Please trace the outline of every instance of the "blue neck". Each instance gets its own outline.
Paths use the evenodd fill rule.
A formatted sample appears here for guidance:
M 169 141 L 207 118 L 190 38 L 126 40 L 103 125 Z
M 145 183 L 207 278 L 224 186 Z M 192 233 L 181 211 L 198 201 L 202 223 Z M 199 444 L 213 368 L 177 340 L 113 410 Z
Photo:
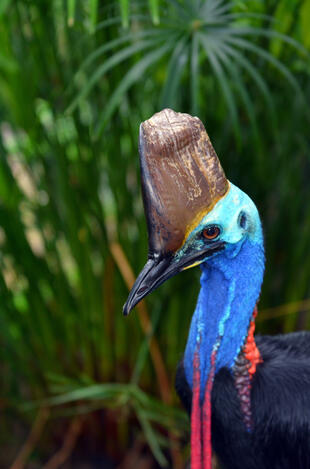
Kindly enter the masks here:
M 200 364 L 201 394 L 202 397 L 210 370 L 211 356 L 214 347 L 219 344 L 216 361 L 216 371 L 223 367 L 231 369 L 246 338 L 251 317 L 260 293 L 264 270 L 264 255 L 263 242 L 247 238 L 234 245 L 230 245 L 222 252 L 211 258 L 202 264 L 201 288 L 196 308 L 192 320 L 184 357 L 184 364 L 186 377 L 191 389 L 193 385 L 193 363 L 195 350 L 199 352 Z

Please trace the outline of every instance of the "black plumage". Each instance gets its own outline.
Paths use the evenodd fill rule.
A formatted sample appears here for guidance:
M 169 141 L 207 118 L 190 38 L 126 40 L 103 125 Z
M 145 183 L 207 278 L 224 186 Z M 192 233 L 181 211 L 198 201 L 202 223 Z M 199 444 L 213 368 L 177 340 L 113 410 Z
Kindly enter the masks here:
M 231 372 L 226 368 L 222 368 L 215 376 L 212 394 L 212 446 L 223 469 L 305 469 L 310 468 L 310 332 L 299 332 L 284 335 L 270 336 L 256 336 L 256 343 L 260 351 L 263 361 L 258 366 L 255 374 L 252 379 L 251 392 L 251 404 L 253 427 L 251 433 L 246 429 L 240 407 L 240 401 Z M 190 414 L 192 393 L 185 378 L 183 365 L 180 361 L 176 376 L 176 390 L 185 408 Z

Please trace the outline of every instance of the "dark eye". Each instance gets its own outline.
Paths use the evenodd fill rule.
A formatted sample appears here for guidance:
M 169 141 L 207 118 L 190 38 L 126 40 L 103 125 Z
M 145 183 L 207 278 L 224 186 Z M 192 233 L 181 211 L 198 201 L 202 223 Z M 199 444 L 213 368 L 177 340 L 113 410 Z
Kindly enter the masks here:
M 244 229 L 246 228 L 247 220 L 246 214 L 243 212 L 242 211 L 239 215 L 239 223 L 240 227 Z
M 202 233 L 204 238 L 208 239 L 209 240 L 213 240 L 218 237 L 220 233 L 220 228 L 217 226 L 215 224 L 204 229 Z

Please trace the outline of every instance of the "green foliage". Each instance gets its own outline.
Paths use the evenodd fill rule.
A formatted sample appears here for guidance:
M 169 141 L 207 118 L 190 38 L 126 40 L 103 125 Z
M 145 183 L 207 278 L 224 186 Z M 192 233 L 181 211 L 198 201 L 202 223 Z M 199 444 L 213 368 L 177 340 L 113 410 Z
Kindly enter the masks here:
M 168 2 L 166 18 L 158 28 L 142 21 L 138 22 L 134 31 L 122 37 L 99 46 L 85 61 L 77 75 L 75 81 L 79 90 L 67 111 L 72 112 L 89 94 L 95 85 L 106 76 L 108 72 L 139 52 L 151 49 L 150 53 L 141 55 L 121 80 L 106 104 L 95 126 L 94 135 L 98 137 L 118 107 L 128 89 L 148 73 L 150 67 L 154 68 L 164 55 L 168 55 L 167 76 L 161 93 L 160 108 L 181 106 L 179 98 L 183 75 L 186 71 L 191 91 L 191 107 L 193 113 L 200 113 L 200 101 L 198 97 L 200 93 L 199 79 L 200 67 L 209 75 L 223 98 L 230 114 L 236 136 L 240 142 L 241 124 L 237 106 L 237 98 L 241 101 L 252 125 L 253 131 L 257 137 L 256 119 L 251 97 L 248 92 L 247 85 L 248 78 L 252 79 L 266 104 L 269 112 L 273 114 L 273 103 L 268 85 L 253 61 L 259 59 L 271 65 L 286 78 L 301 100 L 301 91 L 298 83 L 291 71 L 274 55 L 253 41 L 253 37 L 272 39 L 272 46 L 275 40 L 282 45 L 289 45 L 308 56 L 307 52 L 296 40 L 273 29 L 260 27 L 266 23 L 272 23 L 272 17 L 264 14 L 242 11 L 226 2 L 207 1 L 207 2 L 194 1 L 190 3 Z M 112 55 L 97 66 L 97 60 L 109 51 Z M 88 77 L 83 86 L 79 85 L 86 73 Z M 243 51 L 249 51 L 253 57 L 249 59 Z M 132 43 L 119 50 L 119 46 L 124 43 Z M 124 20 L 128 27 L 128 14 Z M 250 23 L 256 22 L 256 26 Z
M 146 231 L 140 192 L 137 146 L 139 124 L 164 106 L 199 115 L 204 122 L 229 178 L 248 193 L 257 202 L 264 222 L 268 263 L 260 308 L 267 308 L 309 297 L 310 258 L 307 254 L 310 231 L 309 164 L 309 57 L 309 36 L 304 17 L 309 10 L 307 1 L 183 1 L 107 2 L 103 7 L 98 1 L 0 1 L 0 281 L 1 401 L 4 407 L 1 436 L 7 447 L 11 418 L 31 422 L 36 406 L 52 406 L 55 420 L 83 413 L 93 415 L 96 409 L 107 408 L 118 414 L 119 452 L 123 455 L 138 432 L 162 466 L 171 460 L 171 434 L 184 438 L 187 420 L 173 393 L 169 405 L 159 403 L 162 390 L 156 362 L 148 346 L 150 339 L 156 337 L 172 387 L 175 368 L 184 348 L 190 319 L 198 291 L 199 269 L 186 272 L 167 283 L 147 300 L 153 327 L 146 335 L 135 312 L 125 320 L 120 312 L 128 293 L 123 258 L 117 257 L 111 245 L 119 243 L 136 275 L 144 264 L 147 253 Z M 260 331 L 275 332 L 309 326 L 309 318 L 296 304 L 293 315 L 260 323 Z M 40 464 L 48 452 L 47 443 L 35 455 Z M 11 443 L 15 452 L 23 441 L 18 438 Z M 108 435 L 105 451 L 111 442 Z

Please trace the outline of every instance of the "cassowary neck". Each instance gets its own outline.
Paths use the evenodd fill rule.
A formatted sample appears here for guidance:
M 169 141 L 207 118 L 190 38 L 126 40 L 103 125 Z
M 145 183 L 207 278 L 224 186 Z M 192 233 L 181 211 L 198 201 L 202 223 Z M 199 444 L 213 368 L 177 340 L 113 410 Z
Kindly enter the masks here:
M 216 350 L 215 372 L 224 367 L 232 368 L 240 350 L 246 339 L 251 318 L 260 293 L 264 269 L 264 253 L 262 237 L 258 237 L 252 240 L 248 238 L 234 246 L 230 247 L 202 264 L 201 288 L 196 308 L 192 320 L 184 358 L 185 375 L 189 384 L 193 388 L 193 369 L 194 357 L 198 352 L 200 373 L 200 395 L 202 400 L 211 365 L 211 358 Z

